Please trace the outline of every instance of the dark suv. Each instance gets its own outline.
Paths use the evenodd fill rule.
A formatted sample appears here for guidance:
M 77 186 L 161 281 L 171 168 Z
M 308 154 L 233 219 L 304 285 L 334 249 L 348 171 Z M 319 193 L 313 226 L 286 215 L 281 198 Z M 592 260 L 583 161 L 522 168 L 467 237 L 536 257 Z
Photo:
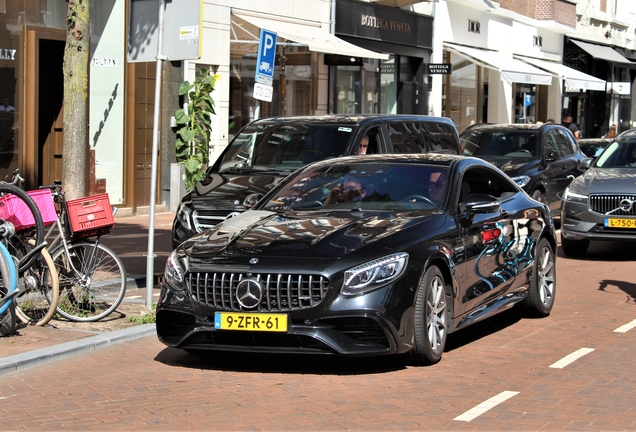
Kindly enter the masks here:
M 553 216 L 559 216 L 562 196 L 568 184 L 585 170 L 580 163 L 586 157 L 580 150 L 571 132 L 563 126 L 554 123 L 540 124 L 481 124 L 468 127 L 460 136 L 463 155 L 474 156 L 489 161 L 507 174 L 533 198 L 548 205 Z
M 312 162 L 340 156 L 357 154 L 360 142 L 365 135 L 368 139 L 367 154 L 435 153 L 460 154 L 459 138 L 453 122 L 449 118 L 409 115 L 325 115 L 321 116 L 291 116 L 259 119 L 245 126 L 233 140 L 213 165 L 209 167 L 203 180 L 184 196 L 177 210 L 172 230 L 172 240 L 174 248 L 188 238 L 246 210 L 244 199 L 253 193 L 265 194 L 290 173 Z

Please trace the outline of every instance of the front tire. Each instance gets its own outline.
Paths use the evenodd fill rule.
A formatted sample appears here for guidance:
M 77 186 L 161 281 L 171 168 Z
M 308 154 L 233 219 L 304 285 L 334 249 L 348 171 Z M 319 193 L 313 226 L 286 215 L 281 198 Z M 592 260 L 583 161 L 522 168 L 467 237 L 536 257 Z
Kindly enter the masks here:
M 410 353 L 410 357 L 416 364 L 431 365 L 440 362 L 445 346 L 448 329 L 448 321 L 446 287 L 443 276 L 439 268 L 432 265 L 426 272 L 418 290 L 415 306 L 414 339 L 414 346 Z
M 539 316 L 544 317 L 549 315 L 553 307 L 556 291 L 556 276 L 555 255 L 552 247 L 547 239 L 543 238 L 539 242 L 535 251 L 535 255 L 534 259 L 535 263 L 533 270 L 529 288 L 528 296 L 526 303 L 529 308 Z

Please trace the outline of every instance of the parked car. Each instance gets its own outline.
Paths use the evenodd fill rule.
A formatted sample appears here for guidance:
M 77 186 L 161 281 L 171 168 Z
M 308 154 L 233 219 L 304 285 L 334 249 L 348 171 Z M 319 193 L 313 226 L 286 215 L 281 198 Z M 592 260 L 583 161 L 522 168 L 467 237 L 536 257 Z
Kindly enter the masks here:
M 190 351 L 213 350 L 255 352 L 338 354 L 355 356 L 409 353 L 415 363 L 432 364 L 440 360 L 449 334 L 521 303 L 538 316 L 547 316 L 553 307 L 556 291 L 556 234 L 548 207 L 532 199 L 499 169 L 481 159 L 447 155 L 392 155 L 351 156 L 313 163 L 286 178 L 259 200 L 253 209 L 227 220 L 181 244 L 168 258 L 156 312 L 157 337 L 166 345 Z
M 581 176 L 573 181 L 565 191 L 562 209 L 562 220 L 561 233 L 562 249 L 565 254 L 571 256 L 584 256 L 591 241 L 631 241 L 636 240 L 636 162 L 636 129 L 621 133 L 595 160 L 589 159 L 585 161 L 592 166 Z
M 563 126 L 552 123 L 539 125 L 535 124 L 493 124 L 475 125 L 461 134 L 462 154 L 482 158 L 497 166 L 507 174 L 533 198 L 548 205 L 554 217 L 560 213 L 562 194 L 570 181 L 584 172 L 579 163 L 587 157 L 580 151 L 572 134 Z
M 453 122 L 447 118 L 407 115 L 323 115 L 325 116 L 281 117 L 259 119 L 245 126 L 218 159 L 207 171 L 204 179 L 183 197 L 178 207 L 172 229 L 173 247 L 186 239 L 246 210 L 243 201 L 249 195 L 256 193 L 266 193 L 286 176 L 311 162 L 346 155 L 357 154 L 361 138 L 368 136 L 367 154 L 388 153 L 426 153 L 459 154 L 459 138 Z
M 577 139 L 577 143 L 582 152 L 588 157 L 598 157 L 602 152 L 614 139 L 596 138 Z

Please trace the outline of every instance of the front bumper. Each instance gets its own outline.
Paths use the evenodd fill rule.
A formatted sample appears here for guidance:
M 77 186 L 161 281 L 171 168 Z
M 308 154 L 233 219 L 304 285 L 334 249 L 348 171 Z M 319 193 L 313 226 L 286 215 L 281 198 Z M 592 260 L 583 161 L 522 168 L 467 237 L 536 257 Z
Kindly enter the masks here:
M 160 301 L 157 307 L 157 333 L 160 341 L 169 346 L 189 350 L 207 350 L 282 353 L 334 354 L 358 356 L 392 354 L 407 352 L 412 348 L 413 299 L 396 301 L 396 285 L 392 284 L 357 297 L 329 296 L 318 305 L 307 309 L 287 311 L 289 326 L 286 333 L 218 330 L 214 326 L 214 308 L 199 304 L 186 294 L 182 297 L 163 287 Z
M 636 229 L 622 228 L 609 228 L 605 227 L 605 220 L 608 216 L 590 210 L 587 203 L 568 201 L 563 202 L 561 215 L 562 219 L 561 224 L 561 236 L 566 239 L 575 240 L 616 241 L 636 241 Z M 624 216 L 623 218 L 630 219 L 634 219 L 634 216 Z

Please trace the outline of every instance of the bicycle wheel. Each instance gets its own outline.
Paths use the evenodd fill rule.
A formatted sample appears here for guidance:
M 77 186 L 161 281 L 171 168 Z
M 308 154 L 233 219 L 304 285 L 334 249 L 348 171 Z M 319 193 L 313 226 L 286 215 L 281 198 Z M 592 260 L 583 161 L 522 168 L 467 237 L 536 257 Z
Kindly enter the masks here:
M 4 183 L 0 183 L 0 221 L 8 222 L 13 225 L 15 232 L 10 232 L 9 237 L 12 242 L 20 242 L 27 246 L 29 240 L 33 240 L 35 245 L 39 245 L 43 242 L 45 233 L 41 214 L 34 200 L 22 189 L 16 186 Z M 37 258 L 37 253 L 26 262 L 21 262 L 17 270 L 19 274 L 23 273 L 26 269 L 30 267 Z
M 59 283 L 57 271 L 51 256 L 46 248 L 40 251 L 40 255 L 33 265 L 27 269 L 20 279 L 24 288 L 20 294 L 15 298 L 17 317 L 23 322 L 27 324 L 41 326 L 45 325 L 52 319 L 55 314 L 59 295 Z
M 97 321 L 107 316 L 117 308 L 123 299 L 126 291 L 126 273 L 122 262 L 112 250 L 103 244 L 84 241 L 68 244 L 68 256 L 64 247 L 60 247 L 55 250 L 52 257 L 58 274 L 60 291 L 57 309 L 57 313 L 68 320 L 83 322 Z
M 13 259 L 4 245 L 0 241 L 0 335 L 5 336 L 15 333 L 16 323 L 15 308 L 11 298 L 12 294 L 16 293 L 17 283 L 17 274 Z

